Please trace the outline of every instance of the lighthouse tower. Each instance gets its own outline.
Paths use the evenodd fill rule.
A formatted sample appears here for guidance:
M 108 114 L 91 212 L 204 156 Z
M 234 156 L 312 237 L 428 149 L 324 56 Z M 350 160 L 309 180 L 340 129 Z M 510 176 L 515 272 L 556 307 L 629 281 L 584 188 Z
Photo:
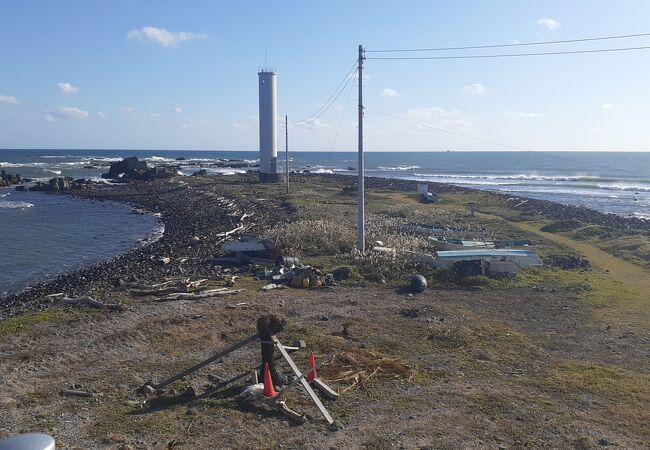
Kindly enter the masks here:
M 277 75 L 275 71 L 270 69 L 262 69 L 258 72 L 259 82 L 259 128 L 260 150 L 260 171 L 259 178 L 260 182 L 277 182 L 281 181 L 282 177 L 277 171 L 277 102 L 276 79 Z

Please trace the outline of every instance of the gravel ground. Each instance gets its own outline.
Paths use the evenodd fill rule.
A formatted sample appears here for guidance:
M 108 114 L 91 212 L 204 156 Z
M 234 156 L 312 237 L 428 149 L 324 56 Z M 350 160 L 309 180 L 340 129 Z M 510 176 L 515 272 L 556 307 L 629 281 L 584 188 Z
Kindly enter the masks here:
M 118 278 L 155 281 L 174 274 L 209 278 L 220 284 L 223 274 L 201 263 L 216 252 L 223 232 L 238 227 L 242 214 L 253 211 L 255 215 L 242 221 L 252 235 L 290 218 L 293 210 L 281 201 L 268 201 L 243 184 L 195 179 L 176 179 L 116 187 L 98 187 L 79 195 L 130 202 L 133 206 L 160 213 L 167 230 L 160 241 L 104 263 L 60 278 L 7 301 L 2 308 L 6 324 L 17 325 L 0 336 L 0 437 L 30 430 L 51 433 L 57 440 L 57 448 L 157 449 L 164 448 L 600 448 L 611 445 L 623 448 L 646 448 L 650 440 L 648 327 L 629 328 L 618 322 L 603 322 L 596 307 L 563 290 L 434 288 L 414 297 L 389 287 L 341 285 L 331 289 L 257 291 L 265 282 L 243 277 L 237 286 L 247 290 L 237 296 L 188 301 L 157 302 L 153 297 L 132 297 L 114 284 Z M 290 326 L 279 336 L 286 342 L 304 338 L 320 363 L 343 351 L 354 353 L 369 351 L 399 359 L 414 371 L 410 380 L 378 378 L 345 391 L 338 401 L 325 403 L 343 428 L 337 431 L 330 429 L 299 388 L 289 389 L 288 406 L 311 416 L 309 423 L 299 426 L 266 406 L 240 408 L 234 400 L 242 385 L 226 388 L 207 400 L 184 401 L 181 394 L 190 385 L 200 392 L 209 385 L 207 373 L 229 376 L 256 367 L 260 352 L 252 346 L 173 385 L 161 403 L 144 405 L 134 390 L 151 378 L 158 381 L 253 333 L 257 317 L 273 311 L 285 315 Z M 129 306 L 123 313 L 54 307 L 39 299 L 56 291 L 72 296 L 89 293 L 103 300 L 121 301 Z M 64 397 L 59 391 L 72 388 L 102 394 L 92 398 Z M 343 392 L 350 383 L 342 380 L 331 385 Z M 300 367 L 306 368 L 307 354 L 295 356 Z M 325 366 L 320 375 L 329 380 L 333 375 Z M 159 257 L 172 257 L 170 264 L 160 264 Z M 192 245 L 192 236 L 199 236 L 200 244 Z

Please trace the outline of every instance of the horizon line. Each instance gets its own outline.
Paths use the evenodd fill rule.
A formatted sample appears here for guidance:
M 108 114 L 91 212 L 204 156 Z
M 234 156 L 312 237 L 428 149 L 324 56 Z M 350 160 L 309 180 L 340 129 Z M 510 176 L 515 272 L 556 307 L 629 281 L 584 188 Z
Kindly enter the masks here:
M 489 149 L 483 150 L 401 150 L 394 149 L 376 150 L 364 150 L 364 153 L 382 153 L 391 152 L 414 153 L 477 153 L 481 152 L 510 153 L 525 153 L 546 152 L 565 153 L 576 152 L 621 153 L 650 153 L 650 149 L 646 150 L 622 149 L 613 150 L 601 149 L 584 149 L 562 150 L 502 150 L 493 150 Z M 76 148 L 58 148 L 0 148 L 0 151 L 107 151 L 146 151 L 169 152 L 248 152 L 259 153 L 259 149 L 253 150 L 229 149 L 230 150 L 218 149 L 162 149 L 158 148 L 154 149 L 146 148 L 88 148 L 84 147 Z M 356 149 L 352 150 L 291 150 L 290 153 L 308 153 L 312 152 L 335 153 L 359 153 Z M 284 154 L 284 151 L 278 151 L 278 154 Z

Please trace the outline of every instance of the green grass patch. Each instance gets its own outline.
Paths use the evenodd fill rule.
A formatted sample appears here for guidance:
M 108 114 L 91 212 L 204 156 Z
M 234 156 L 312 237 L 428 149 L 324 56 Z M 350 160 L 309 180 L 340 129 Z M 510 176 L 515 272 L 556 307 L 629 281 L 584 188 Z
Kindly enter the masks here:
M 3 336 L 17 333 L 28 330 L 34 325 L 41 322 L 45 322 L 59 319 L 64 315 L 63 311 L 51 309 L 50 310 L 18 316 L 7 319 L 0 320 L 0 336 Z
M 595 420 L 614 423 L 616 428 L 646 435 L 650 435 L 650 411 L 647 407 L 650 403 L 650 376 L 633 372 L 620 368 L 579 361 L 569 361 L 557 367 L 545 380 L 545 384 L 552 389 L 571 396 L 578 395 L 587 401 L 597 403 L 599 410 L 605 409 L 605 413 L 594 415 Z

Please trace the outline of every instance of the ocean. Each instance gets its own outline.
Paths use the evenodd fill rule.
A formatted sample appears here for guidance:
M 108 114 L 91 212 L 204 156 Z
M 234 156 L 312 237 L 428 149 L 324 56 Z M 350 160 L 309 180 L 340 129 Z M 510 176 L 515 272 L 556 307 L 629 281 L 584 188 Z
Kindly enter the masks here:
M 366 175 L 439 182 L 587 207 L 604 212 L 650 219 L 650 153 L 622 152 L 395 152 L 367 152 L 365 156 Z M 132 247 L 139 240 L 151 235 L 160 226 L 152 216 L 132 214 L 129 207 L 105 202 L 92 202 L 34 192 L 23 193 L 0 187 L 0 296 L 26 287 L 31 283 L 52 277 L 61 272 L 109 258 Z M 258 152 L 218 151 L 67 150 L 0 150 L 0 169 L 29 178 L 43 180 L 56 176 L 67 176 L 100 180 L 100 175 L 108 170 L 108 164 L 128 156 L 137 156 L 153 164 L 179 164 L 181 173 L 187 175 L 204 168 L 211 174 L 228 174 L 243 173 L 247 170 L 216 167 L 217 161 L 239 159 L 256 162 Z M 310 152 L 292 151 L 289 158 L 291 170 L 355 175 L 357 163 L 357 152 Z M 280 151 L 278 167 L 285 168 L 284 153 Z

